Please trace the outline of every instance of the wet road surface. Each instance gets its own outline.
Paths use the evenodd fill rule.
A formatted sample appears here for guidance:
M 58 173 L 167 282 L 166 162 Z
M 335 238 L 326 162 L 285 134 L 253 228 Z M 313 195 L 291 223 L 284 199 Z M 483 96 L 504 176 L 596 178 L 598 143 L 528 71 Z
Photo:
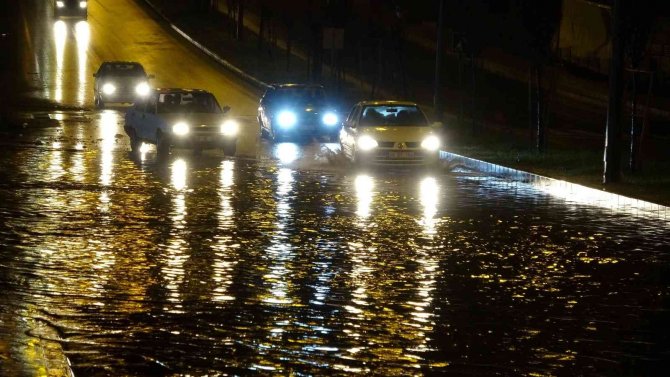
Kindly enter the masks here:
M 633 217 L 623 212 L 578 205 L 520 183 L 511 183 L 461 171 L 374 170 L 361 173 L 340 159 L 335 145 L 313 143 L 307 145 L 258 143 L 250 131 L 238 158 L 226 158 L 214 151 L 195 157 L 191 152 L 178 150 L 165 162 L 157 162 L 153 148 L 138 158 L 131 157 L 122 126 L 123 109 L 98 112 L 89 110 L 30 114 L 19 138 L 3 142 L 0 151 L 0 366 L 6 375 L 111 375 L 330 374 L 423 375 L 666 375 L 669 356 L 670 226 L 667 220 Z M 39 76 L 43 97 L 86 108 L 91 105 L 90 81 L 82 92 L 78 77 L 88 76 L 101 60 L 115 58 L 121 43 L 133 43 L 126 56 L 143 53 L 159 81 L 178 70 L 177 64 L 163 66 L 159 60 L 189 61 L 205 80 L 193 75 L 193 86 L 220 83 L 211 89 L 241 116 L 253 115 L 256 94 L 172 38 L 130 1 L 91 2 L 90 38 L 85 75 L 73 68 Z M 52 52 L 38 49 L 43 56 L 42 72 L 53 72 Z M 171 85 L 189 84 L 190 74 L 167 79 Z M 133 38 L 160 39 L 163 50 Z M 30 35 L 42 37 L 38 24 L 28 20 Z M 111 34 L 113 21 L 126 24 Z M 37 1 L 25 4 L 41 9 Z

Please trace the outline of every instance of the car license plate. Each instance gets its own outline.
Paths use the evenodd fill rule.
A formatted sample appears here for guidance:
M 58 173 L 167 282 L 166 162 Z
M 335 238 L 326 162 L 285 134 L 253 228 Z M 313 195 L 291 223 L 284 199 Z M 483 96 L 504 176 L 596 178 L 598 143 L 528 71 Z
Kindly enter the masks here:
M 400 159 L 407 159 L 416 157 L 414 152 L 403 151 L 401 152 L 395 151 L 390 151 L 389 154 L 389 158 Z
M 197 141 L 201 143 L 205 143 L 210 142 L 214 139 L 210 136 L 199 136 L 198 138 L 197 136 Z

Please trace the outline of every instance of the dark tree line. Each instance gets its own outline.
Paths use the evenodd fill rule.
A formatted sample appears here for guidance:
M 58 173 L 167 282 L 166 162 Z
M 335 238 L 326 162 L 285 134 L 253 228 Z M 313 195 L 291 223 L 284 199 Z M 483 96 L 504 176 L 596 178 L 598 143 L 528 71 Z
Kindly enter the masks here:
M 488 47 L 498 47 L 512 54 L 524 57 L 529 63 L 529 102 L 528 116 L 531 126 L 535 131 L 536 148 L 540 152 L 544 152 L 546 148 L 547 98 L 544 76 L 545 67 L 554 60 L 555 41 L 561 18 L 561 0 L 515 0 L 448 0 L 449 17 L 447 22 L 456 35 L 456 49 L 469 59 L 471 76 L 473 104 L 476 96 L 476 61 L 482 50 Z M 473 131 L 478 132 L 476 122 L 473 121 Z M 477 112 L 473 109 L 473 115 Z

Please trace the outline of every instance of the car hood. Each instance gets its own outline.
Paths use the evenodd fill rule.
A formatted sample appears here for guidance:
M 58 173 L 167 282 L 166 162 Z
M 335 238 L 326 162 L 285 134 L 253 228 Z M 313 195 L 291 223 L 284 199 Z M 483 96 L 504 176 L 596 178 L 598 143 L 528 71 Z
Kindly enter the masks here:
M 432 128 L 427 126 L 403 126 L 399 127 L 385 126 L 380 126 L 378 127 L 365 127 L 361 128 L 359 134 L 362 135 L 368 135 L 378 141 L 397 142 L 419 142 L 423 141 L 425 137 L 435 134 Z
M 138 84 L 144 82 L 148 82 L 147 78 L 140 77 L 134 76 L 103 76 L 98 78 L 101 82 L 108 83 L 112 83 L 126 85 Z
M 161 114 L 161 118 L 165 120 L 169 124 L 173 124 L 179 122 L 185 122 L 192 127 L 197 127 L 203 125 L 211 126 L 214 125 L 218 126 L 223 123 L 225 116 L 224 114 L 200 113 L 165 113 Z
M 310 114 L 308 113 L 318 114 L 323 113 L 327 111 L 334 111 L 334 107 L 324 103 L 293 103 L 289 104 L 280 104 L 273 106 L 271 110 L 276 113 L 283 111 L 291 111 L 299 114 L 304 113 Z

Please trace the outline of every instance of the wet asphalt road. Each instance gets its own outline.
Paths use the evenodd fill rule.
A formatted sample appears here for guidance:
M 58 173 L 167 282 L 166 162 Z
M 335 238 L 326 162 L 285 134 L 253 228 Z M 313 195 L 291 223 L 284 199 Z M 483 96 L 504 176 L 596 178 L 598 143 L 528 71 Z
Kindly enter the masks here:
M 669 371 L 669 222 L 575 204 L 539 191 L 530 186 L 483 177 L 464 171 L 354 170 L 337 155 L 337 145 L 313 143 L 268 145 L 257 140 L 253 119 L 258 93 L 180 43 L 130 0 L 92 1 L 88 26 L 67 24 L 62 42 L 43 2 L 25 1 L 26 35 L 25 67 L 37 89 L 34 95 L 85 110 L 26 114 L 26 125 L 19 138 L 2 142 L 0 158 L 0 365 L 3 375 L 60 375 L 72 370 L 76 376 L 103 375 L 339 374 L 414 375 L 662 375 Z M 189 86 L 210 89 L 248 123 L 238 158 L 226 158 L 214 151 L 198 157 L 187 151 L 176 151 L 167 162 L 157 162 L 153 150 L 133 159 L 122 126 L 123 109 L 92 111 L 92 72 L 103 59 L 141 60 L 161 86 Z

